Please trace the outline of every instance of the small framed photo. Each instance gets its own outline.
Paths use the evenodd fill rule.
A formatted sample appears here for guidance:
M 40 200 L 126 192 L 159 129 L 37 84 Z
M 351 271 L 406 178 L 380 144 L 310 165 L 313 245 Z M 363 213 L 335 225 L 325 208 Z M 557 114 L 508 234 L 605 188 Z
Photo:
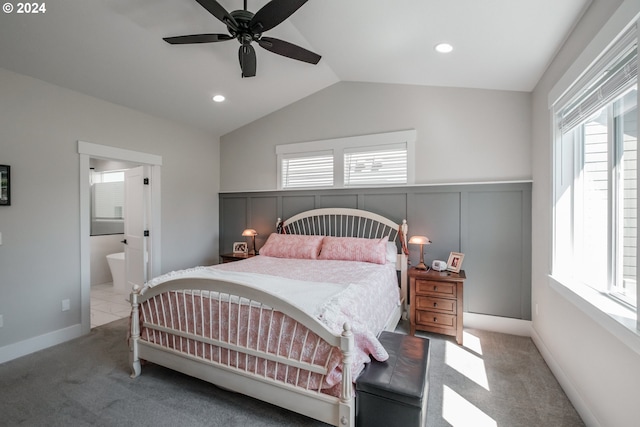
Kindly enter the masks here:
M 10 166 L 6 165 L 0 165 L 0 205 L 11 206 L 10 178 Z
M 464 258 L 464 254 L 462 253 L 455 252 L 451 252 L 447 263 L 447 270 L 453 272 L 457 273 L 460 271 L 462 263 Z
M 246 242 L 234 242 L 233 247 L 233 253 L 236 254 L 247 254 L 248 248 L 248 246 Z

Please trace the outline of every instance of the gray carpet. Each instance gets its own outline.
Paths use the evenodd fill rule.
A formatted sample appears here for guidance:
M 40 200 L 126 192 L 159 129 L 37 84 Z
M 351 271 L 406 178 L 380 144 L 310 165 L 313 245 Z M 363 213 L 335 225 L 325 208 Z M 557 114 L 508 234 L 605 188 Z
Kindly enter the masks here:
M 325 426 L 325 424 L 247 397 L 220 389 L 207 383 L 152 364 L 143 366 L 142 375 L 135 379 L 129 379 L 128 352 L 125 340 L 128 320 L 124 319 L 93 329 L 90 335 L 0 365 L 0 426 L 178 426 Z M 428 426 L 580 426 L 584 425 L 529 338 L 472 330 L 465 330 L 465 347 L 456 346 L 453 340 L 435 335 L 421 334 L 431 338 L 431 357 Z M 401 325 L 398 331 L 405 331 L 406 325 Z

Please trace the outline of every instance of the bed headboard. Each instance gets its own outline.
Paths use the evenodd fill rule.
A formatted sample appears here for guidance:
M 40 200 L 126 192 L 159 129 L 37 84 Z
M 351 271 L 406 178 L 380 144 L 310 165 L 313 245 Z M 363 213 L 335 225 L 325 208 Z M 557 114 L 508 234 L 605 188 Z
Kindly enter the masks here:
M 396 268 L 400 273 L 400 280 L 401 296 L 406 308 L 407 296 L 407 277 L 408 251 L 406 244 L 407 240 L 408 226 L 405 219 L 399 224 L 378 214 L 360 209 L 344 208 L 320 208 L 299 213 L 286 220 L 277 219 L 276 227 L 278 233 L 285 234 L 320 235 L 342 237 L 377 238 L 388 236 L 390 242 L 395 242 L 399 249 Z
M 405 219 L 400 225 L 378 214 L 358 209 L 342 208 L 324 208 L 306 211 L 298 214 L 284 221 L 278 218 L 277 229 L 278 233 L 288 234 L 320 235 L 345 237 L 378 238 L 389 236 L 389 241 L 400 243 L 403 251 L 406 247 L 406 239 L 408 227 Z

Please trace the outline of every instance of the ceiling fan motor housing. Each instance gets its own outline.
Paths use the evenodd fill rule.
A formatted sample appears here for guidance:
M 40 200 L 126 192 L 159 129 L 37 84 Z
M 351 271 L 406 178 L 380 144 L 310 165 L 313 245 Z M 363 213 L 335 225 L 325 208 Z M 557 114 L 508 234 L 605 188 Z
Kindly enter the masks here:
M 236 10 L 229 13 L 231 15 L 238 25 L 238 29 L 236 30 L 229 26 L 227 26 L 229 32 L 232 36 L 237 38 L 243 44 L 247 42 L 255 41 L 259 40 L 262 35 L 260 29 L 263 26 L 259 23 L 257 23 L 256 28 L 250 28 L 250 23 L 254 15 L 252 12 L 245 10 Z M 256 32 L 257 29 L 260 32 Z

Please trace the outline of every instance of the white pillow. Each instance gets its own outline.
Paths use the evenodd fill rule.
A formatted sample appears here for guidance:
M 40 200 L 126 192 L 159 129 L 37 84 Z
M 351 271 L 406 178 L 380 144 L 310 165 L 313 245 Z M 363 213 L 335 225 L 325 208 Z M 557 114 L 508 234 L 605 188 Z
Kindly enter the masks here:
M 386 259 L 388 263 L 393 263 L 395 264 L 397 262 L 398 250 L 395 242 L 388 242 L 386 248 Z

